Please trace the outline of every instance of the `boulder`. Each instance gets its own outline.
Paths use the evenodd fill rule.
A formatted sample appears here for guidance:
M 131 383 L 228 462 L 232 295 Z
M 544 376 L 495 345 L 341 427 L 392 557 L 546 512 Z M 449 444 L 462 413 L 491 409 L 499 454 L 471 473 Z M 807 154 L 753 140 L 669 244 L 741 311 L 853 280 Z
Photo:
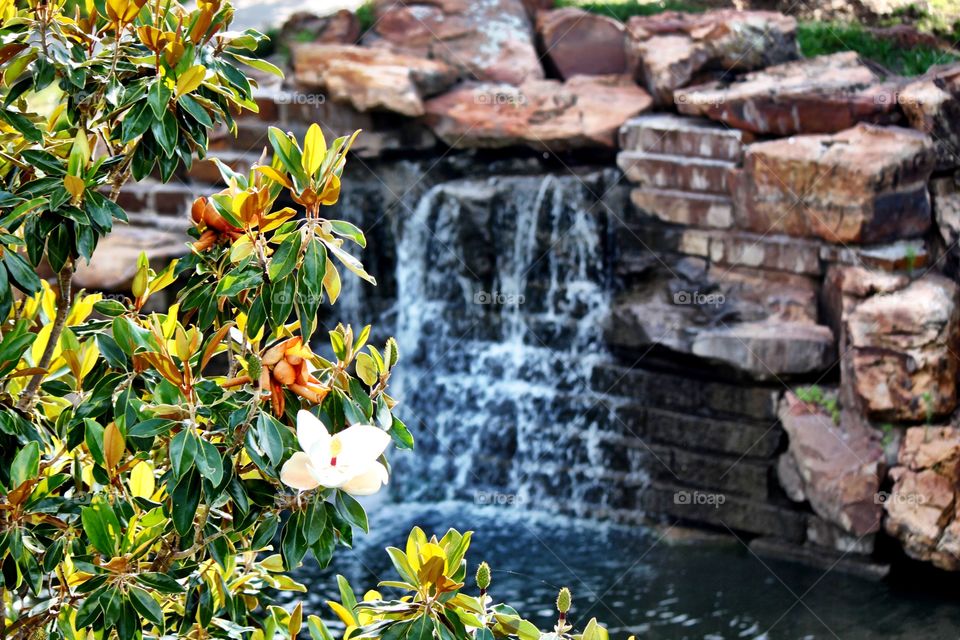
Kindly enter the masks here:
M 955 255 L 959 252 L 957 247 L 960 242 L 960 186 L 959 175 L 934 178 L 930 182 L 930 189 L 933 211 L 939 233 L 943 241 L 948 253 Z
M 780 421 L 789 438 L 788 455 L 792 457 L 803 483 L 802 492 L 817 515 L 848 533 L 858 537 L 879 531 L 881 520 L 881 506 L 877 496 L 880 480 L 880 464 L 882 452 L 877 433 L 851 412 L 842 413 L 838 425 L 823 408 L 800 400 L 791 392 L 787 392 L 780 410 Z
M 953 426 L 908 427 L 901 442 L 897 460 L 898 464 L 914 471 L 935 468 L 939 474 L 945 477 L 954 484 L 960 479 L 960 429 Z
M 344 9 L 322 17 L 308 11 L 299 11 L 294 13 L 286 20 L 281 28 L 277 41 L 282 43 L 309 42 L 327 44 L 354 44 L 359 40 L 361 33 L 360 21 L 353 12 Z
M 930 562 L 941 569 L 950 570 L 960 570 L 960 557 L 957 546 L 957 533 L 960 529 L 956 511 L 956 498 L 954 486 L 949 480 L 932 469 L 917 471 L 897 467 L 892 473 L 897 479 L 890 494 L 884 502 L 886 517 L 884 527 L 887 533 L 900 541 L 907 555 L 919 560 Z
M 632 353 L 642 353 L 653 346 L 692 356 L 736 370 L 754 379 L 765 380 L 824 371 L 835 362 L 834 340 L 830 329 L 817 324 L 816 286 L 813 280 L 804 276 L 738 267 L 708 266 L 706 260 L 687 256 L 647 275 L 643 286 L 615 299 L 606 331 L 607 342 L 616 349 Z
M 751 375 L 755 379 L 777 379 L 783 376 L 809 374 L 823 371 L 835 361 L 835 350 L 833 334 L 828 327 L 807 322 L 767 321 L 763 322 L 741 323 L 702 331 L 694 338 L 691 350 L 693 354 L 709 361 L 720 362 Z
M 586 147 L 615 147 L 617 131 L 626 120 L 648 109 L 653 104 L 648 94 L 625 76 L 576 76 L 562 83 L 554 80 L 534 80 L 517 87 L 502 84 L 468 83 L 426 102 L 427 122 L 438 137 L 454 148 L 494 148 L 518 145 L 525 145 L 535 149 L 555 151 Z
M 74 288 L 95 291 L 128 293 L 137 269 L 137 261 L 141 252 L 146 253 L 151 265 L 158 270 L 164 268 L 170 260 L 186 255 L 189 251 L 187 244 L 191 239 L 186 234 L 152 228 L 129 225 L 117 225 L 113 231 L 102 239 L 89 263 L 80 260 L 74 278 Z
M 633 56 L 638 61 L 638 77 L 661 104 L 672 102 L 674 90 L 686 86 L 702 71 L 716 69 L 727 71 L 747 71 L 793 60 L 798 57 L 795 19 L 776 12 L 756 11 L 741 11 L 722 9 L 702 13 L 666 12 L 650 16 L 635 16 L 628 21 L 628 28 L 634 40 Z
M 364 38 L 364 43 L 402 53 L 444 61 L 468 77 L 479 81 L 519 85 L 525 81 L 544 77 L 534 43 L 533 29 L 524 2 L 520 0 L 376 0 L 374 7 L 375 24 Z
M 738 227 L 761 233 L 782 233 L 794 236 L 817 237 L 832 243 L 868 243 L 920 236 L 928 229 L 931 220 L 929 198 L 926 185 L 934 164 L 933 145 L 927 136 L 909 129 L 861 124 L 833 135 L 808 135 L 757 143 L 749 146 L 744 162 L 743 176 L 737 196 L 740 201 Z
M 936 143 L 939 169 L 947 169 L 960 167 L 960 63 L 951 65 L 935 68 L 920 78 L 904 86 L 898 94 L 898 101 L 911 127 L 931 135 Z
M 932 273 L 903 288 L 888 294 L 870 297 L 855 307 L 845 318 L 845 330 L 850 350 L 849 364 L 852 388 L 870 417 L 883 420 L 916 421 L 950 413 L 955 408 L 958 364 L 957 357 L 958 323 L 960 319 L 957 304 L 957 285 L 946 278 Z
M 296 82 L 302 87 L 322 91 L 332 100 L 351 104 L 359 111 L 382 110 L 391 111 L 408 116 L 419 116 L 425 114 L 423 98 L 442 92 L 456 81 L 457 73 L 455 69 L 441 62 L 350 45 L 304 44 L 293 48 L 293 59 Z
M 578 75 L 614 75 L 627 74 L 630 70 L 627 57 L 627 33 L 623 24 L 612 18 L 573 7 L 568 7 L 551 11 L 541 11 L 536 16 L 536 28 L 540 45 L 547 62 L 558 77 L 563 79 Z
M 677 89 L 687 86 L 699 71 L 705 67 L 710 60 L 710 51 L 706 46 L 684 35 L 669 34 L 654 36 L 636 43 L 633 51 L 639 62 L 638 69 L 638 79 L 647 89 L 655 99 L 658 105 L 666 106 L 674 102 L 674 93 Z
M 790 62 L 746 74 L 731 82 L 717 81 L 677 90 L 673 98 L 680 113 L 705 116 L 725 123 L 732 127 L 762 134 L 789 135 L 800 133 L 835 133 L 851 127 L 858 122 L 889 123 L 897 118 L 896 84 L 885 82 L 882 76 L 861 62 L 855 52 L 844 52 L 830 55 Z

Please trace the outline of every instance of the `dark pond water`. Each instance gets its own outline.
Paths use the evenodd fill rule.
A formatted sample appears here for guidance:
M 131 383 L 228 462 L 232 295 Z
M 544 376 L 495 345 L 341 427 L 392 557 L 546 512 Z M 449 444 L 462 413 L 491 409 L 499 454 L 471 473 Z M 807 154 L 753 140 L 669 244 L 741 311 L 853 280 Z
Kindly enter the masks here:
M 756 557 L 738 541 L 675 541 L 677 531 L 619 526 L 528 512 L 512 507 L 478 507 L 459 503 L 370 505 L 371 534 L 359 537 L 355 549 L 340 551 L 329 571 L 302 570 L 298 578 L 309 586 L 305 608 L 327 619 L 333 617 L 322 601 L 336 597 L 335 573 L 345 573 L 359 592 L 373 586 L 379 577 L 392 580 L 394 574 L 383 547 L 402 546 L 413 524 L 440 535 L 449 527 L 476 531 L 468 558 L 471 575 L 477 563 L 484 559 L 493 567 L 493 597 L 514 605 L 522 614 L 543 626 L 552 624 L 554 599 L 560 586 L 569 586 L 574 594 L 573 620 L 581 624 L 595 615 L 610 628 L 614 639 L 636 634 L 638 639 L 689 640 L 781 640 L 838 639 L 955 640 L 960 637 L 960 579 L 955 600 L 921 593 L 916 584 L 892 585 Z

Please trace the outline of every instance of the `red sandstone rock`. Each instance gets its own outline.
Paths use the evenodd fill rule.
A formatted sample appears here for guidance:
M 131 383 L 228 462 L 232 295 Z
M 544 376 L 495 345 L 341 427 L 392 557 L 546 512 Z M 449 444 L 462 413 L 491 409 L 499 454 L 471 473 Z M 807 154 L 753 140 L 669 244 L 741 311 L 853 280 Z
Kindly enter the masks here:
M 846 318 L 845 326 L 850 348 L 850 382 L 865 411 L 873 418 L 885 420 L 914 421 L 926 420 L 929 412 L 936 416 L 948 414 L 954 409 L 956 403 L 958 336 L 960 313 L 957 304 L 957 285 L 943 276 L 928 274 L 904 288 L 887 295 L 876 295 L 859 304 Z
M 293 55 L 296 81 L 300 86 L 323 91 L 331 100 L 350 103 L 359 111 L 382 109 L 410 116 L 419 116 L 424 114 L 423 98 L 443 91 L 456 80 L 456 70 L 441 62 L 367 48 L 345 45 L 304 44 L 294 48 Z
M 888 533 L 901 541 L 908 555 L 947 570 L 960 570 L 960 511 L 957 502 L 958 476 L 960 469 L 960 431 L 956 426 L 942 427 L 909 427 L 902 439 L 898 456 L 899 466 L 894 468 L 890 474 L 896 481 L 889 497 L 885 501 L 886 517 L 885 528 Z
M 927 74 L 903 87 L 898 95 L 898 102 L 905 113 L 910 126 L 931 135 L 935 141 L 938 157 L 938 167 L 942 169 L 960 167 L 960 63 L 933 69 Z
M 745 156 L 738 226 L 760 233 L 783 233 L 795 236 L 818 237 L 833 243 L 869 243 L 922 235 L 930 225 L 930 206 L 926 183 L 934 164 L 932 144 L 928 137 L 908 129 L 861 125 L 834 135 L 810 135 L 753 144 Z
M 819 407 L 802 402 L 792 393 L 788 393 L 780 411 L 780 420 L 789 438 L 788 455 L 792 457 L 797 471 L 803 480 L 802 492 L 817 515 L 857 537 L 879 531 L 881 519 L 881 507 L 876 497 L 879 486 L 879 465 L 883 452 L 872 430 L 851 413 L 843 413 L 839 426 Z
M 536 24 L 537 32 L 545 58 L 562 80 L 577 75 L 598 75 L 625 74 L 629 72 L 627 53 L 627 34 L 623 24 L 611 18 L 572 7 L 549 11 L 542 11 L 537 15 Z
M 533 30 L 523 0 L 377 0 L 375 7 L 375 23 L 371 32 L 364 37 L 365 43 L 399 52 L 443 61 L 476 80 L 487 82 L 502 82 L 518 85 L 527 80 L 543 78 L 543 71 L 534 45 Z
M 628 27 L 634 41 L 632 56 L 638 62 L 638 77 L 660 104 L 672 102 L 674 90 L 688 85 L 703 69 L 751 70 L 796 59 L 798 55 L 795 38 L 796 20 L 776 12 L 716 10 L 702 13 L 667 12 L 650 16 L 637 16 L 630 19 Z
M 732 127 L 763 134 L 790 135 L 800 133 L 832 133 L 846 129 L 861 121 L 880 123 L 890 122 L 896 118 L 896 86 L 892 83 L 885 83 L 883 78 L 861 62 L 852 51 L 783 64 L 747 74 L 731 83 L 715 82 L 677 90 L 674 99 L 681 113 L 706 116 L 726 123 Z
M 648 109 L 652 102 L 648 94 L 624 76 L 576 76 L 563 83 L 552 80 L 530 81 L 519 87 L 488 84 L 467 84 L 426 102 L 427 121 L 436 134 L 449 145 L 459 148 L 492 148 L 516 145 L 524 145 L 543 150 L 562 150 L 584 147 L 615 147 L 616 132 L 626 120 Z

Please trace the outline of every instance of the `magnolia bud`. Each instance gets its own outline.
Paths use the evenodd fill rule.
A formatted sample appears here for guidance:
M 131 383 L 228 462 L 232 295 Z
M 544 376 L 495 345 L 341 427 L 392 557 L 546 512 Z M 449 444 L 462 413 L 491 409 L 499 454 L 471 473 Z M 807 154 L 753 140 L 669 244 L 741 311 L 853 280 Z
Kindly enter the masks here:
M 564 586 L 559 593 L 556 602 L 557 609 L 562 614 L 566 614 L 570 609 L 572 602 L 572 598 L 570 590 Z
M 489 566 L 486 562 L 482 562 L 478 567 L 476 573 L 476 582 L 478 587 L 483 590 L 486 590 L 489 586 L 491 582 L 491 575 Z

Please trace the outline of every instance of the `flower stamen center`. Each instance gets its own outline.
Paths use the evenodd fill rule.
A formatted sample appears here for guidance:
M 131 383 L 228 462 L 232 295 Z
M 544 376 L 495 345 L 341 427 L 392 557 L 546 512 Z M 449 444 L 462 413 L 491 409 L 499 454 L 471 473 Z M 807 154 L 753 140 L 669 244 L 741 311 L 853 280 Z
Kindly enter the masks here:
M 334 467 L 337 465 L 337 456 L 341 453 L 342 449 L 342 444 L 338 438 L 334 436 L 331 441 L 330 448 L 330 452 L 331 456 L 330 465 Z

